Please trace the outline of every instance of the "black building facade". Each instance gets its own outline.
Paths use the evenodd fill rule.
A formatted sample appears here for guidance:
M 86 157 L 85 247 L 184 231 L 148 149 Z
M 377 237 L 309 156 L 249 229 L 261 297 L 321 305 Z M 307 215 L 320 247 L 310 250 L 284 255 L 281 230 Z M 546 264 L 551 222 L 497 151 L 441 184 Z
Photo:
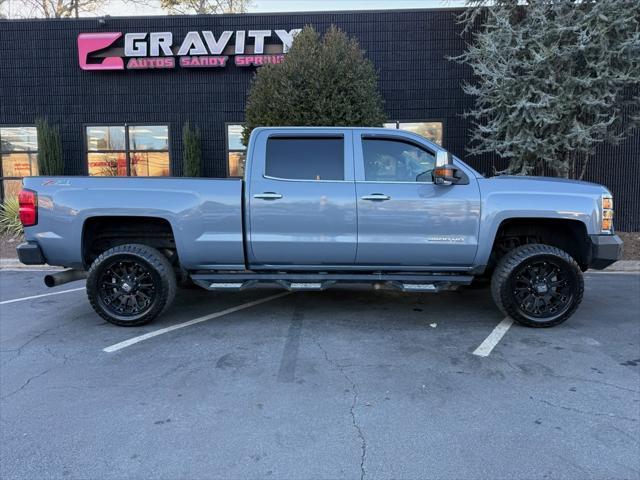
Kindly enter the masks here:
M 255 63 L 280 61 L 287 48 L 287 33 L 310 24 L 323 32 L 333 23 L 357 39 L 377 68 L 390 127 L 410 128 L 429 136 L 487 176 L 505 165 L 492 156 L 468 157 L 470 123 L 461 115 L 474 101 L 462 92 L 461 83 L 472 76 L 469 68 L 446 59 L 463 51 L 466 39 L 456 18 L 460 10 L 431 10 L 111 18 L 100 19 L 0 21 L 0 130 L 3 188 L 5 194 L 15 189 L 22 175 L 37 174 L 35 120 L 42 116 L 61 130 L 66 175 L 182 175 L 182 126 L 187 121 L 199 127 L 202 137 L 204 176 L 219 177 L 242 174 L 243 147 L 238 140 L 248 88 L 256 68 Z M 638 133 L 617 147 L 602 146 L 589 167 L 585 178 L 610 187 L 616 202 L 616 227 L 620 230 L 640 231 L 640 137 Z M 209 60 L 207 65 L 189 64 L 203 46 Z M 185 43 L 188 32 L 199 32 L 198 38 Z M 170 37 L 157 35 L 152 42 L 150 33 L 170 33 Z M 110 70 L 93 69 L 102 64 L 114 67 Z M 148 34 L 138 36 L 125 41 L 126 34 Z M 175 54 L 170 65 L 166 53 Z

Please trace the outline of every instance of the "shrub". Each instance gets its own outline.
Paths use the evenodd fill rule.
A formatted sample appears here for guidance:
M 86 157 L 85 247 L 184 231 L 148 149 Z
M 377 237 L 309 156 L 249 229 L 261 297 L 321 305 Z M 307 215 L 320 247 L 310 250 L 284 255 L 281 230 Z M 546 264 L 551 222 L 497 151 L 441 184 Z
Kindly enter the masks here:
M 19 203 L 17 197 L 7 197 L 4 201 L 2 205 L 0 205 L 0 233 L 16 237 L 23 233 L 23 228 L 19 218 Z
M 38 153 L 37 157 L 39 170 L 40 175 L 49 176 L 62 175 L 64 171 L 64 164 L 62 156 L 62 148 L 59 127 L 50 125 L 46 119 L 41 118 L 36 120 L 37 131 Z
M 386 118 L 383 108 L 383 101 L 378 89 L 378 79 L 374 66 L 364 55 L 356 40 L 350 38 L 343 32 L 333 25 L 322 38 L 312 27 L 307 26 L 296 36 L 292 46 L 282 63 L 262 66 L 255 75 L 247 100 L 245 128 L 243 132 L 243 141 L 246 146 L 251 132 L 257 126 L 382 126 Z
M 186 122 L 183 127 L 183 176 L 190 177 L 197 177 L 201 176 L 202 153 L 200 131 L 198 127 L 194 127 L 188 122 Z

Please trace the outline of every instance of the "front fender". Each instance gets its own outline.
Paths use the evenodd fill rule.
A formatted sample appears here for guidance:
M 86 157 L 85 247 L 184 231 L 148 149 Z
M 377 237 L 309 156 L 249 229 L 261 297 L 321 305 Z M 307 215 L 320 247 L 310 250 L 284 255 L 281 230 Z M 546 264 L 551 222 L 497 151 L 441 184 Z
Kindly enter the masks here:
M 588 234 L 599 234 L 600 216 L 599 199 L 602 192 L 580 192 L 518 191 L 509 189 L 497 191 L 481 187 L 482 203 L 478 250 L 474 264 L 482 268 L 488 264 L 496 235 L 502 223 L 507 220 L 516 219 L 550 219 L 580 221 L 584 226 Z

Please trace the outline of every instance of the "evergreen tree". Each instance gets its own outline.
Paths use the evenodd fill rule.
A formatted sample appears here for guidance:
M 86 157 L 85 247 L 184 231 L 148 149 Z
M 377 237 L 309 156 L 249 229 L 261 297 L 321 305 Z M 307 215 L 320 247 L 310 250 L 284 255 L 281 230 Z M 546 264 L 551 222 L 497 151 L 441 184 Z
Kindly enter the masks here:
M 62 146 L 59 127 L 50 125 L 46 119 L 42 118 L 36 120 L 38 149 L 37 158 L 39 174 L 43 176 L 50 176 L 63 175 L 64 169 L 64 164 L 62 156 Z
M 475 108 L 466 113 L 473 121 L 473 146 L 469 153 L 495 152 L 509 160 L 508 173 L 527 174 L 544 165 L 563 177 L 582 178 L 596 145 L 606 142 L 617 143 L 628 136 L 631 130 L 638 126 L 640 104 L 640 2 L 636 0 L 530 0 L 523 2 L 499 0 L 487 6 L 481 1 L 472 2 L 477 7 L 466 13 L 463 19 L 469 25 L 480 23 L 480 29 L 464 54 L 455 59 L 470 64 L 477 80 L 464 85 L 465 92 L 476 97 Z
M 296 37 L 282 64 L 262 66 L 257 72 L 248 95 L 243 140 L 246 146 L 252 129 L 259 126 L 381 126 L 385 120 L 382 98 L 378 90 L 378 78 L 373 64 L 365 57 L 356 40 L 348 38 L 344 32 L 333 26 L 321 37 L 312 27 L 306 26 Z
M 197 127 L 193 127 L 189 122 L 185 122 L 183 129 L 183 175 L 187 177 L 197 177 L 201 176 L 202 155 L 201 150 L 201 140 L 200 131 Z

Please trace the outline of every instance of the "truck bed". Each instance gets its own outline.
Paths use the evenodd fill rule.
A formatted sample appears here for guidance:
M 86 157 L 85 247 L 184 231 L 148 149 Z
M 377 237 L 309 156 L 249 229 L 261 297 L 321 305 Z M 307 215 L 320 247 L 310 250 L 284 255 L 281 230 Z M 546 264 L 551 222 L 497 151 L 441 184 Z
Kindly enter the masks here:
M 152 217 L 166 220 L 172 227 L 178 255 L 182 266 L 190 270 L 215 269 L 243 269 L 245 264 L 243 240 L 242 207 L 242 179 L 212 179 L 151 177 L 28 177 L 24 179 L 24 187 L 38 193 L 38 229 L 26 229 L 26 241 L 37 241 L 46 255 L 46 263 L 83 269 L 82 246 L 83 227 L 86 220 L 92 217 Z

